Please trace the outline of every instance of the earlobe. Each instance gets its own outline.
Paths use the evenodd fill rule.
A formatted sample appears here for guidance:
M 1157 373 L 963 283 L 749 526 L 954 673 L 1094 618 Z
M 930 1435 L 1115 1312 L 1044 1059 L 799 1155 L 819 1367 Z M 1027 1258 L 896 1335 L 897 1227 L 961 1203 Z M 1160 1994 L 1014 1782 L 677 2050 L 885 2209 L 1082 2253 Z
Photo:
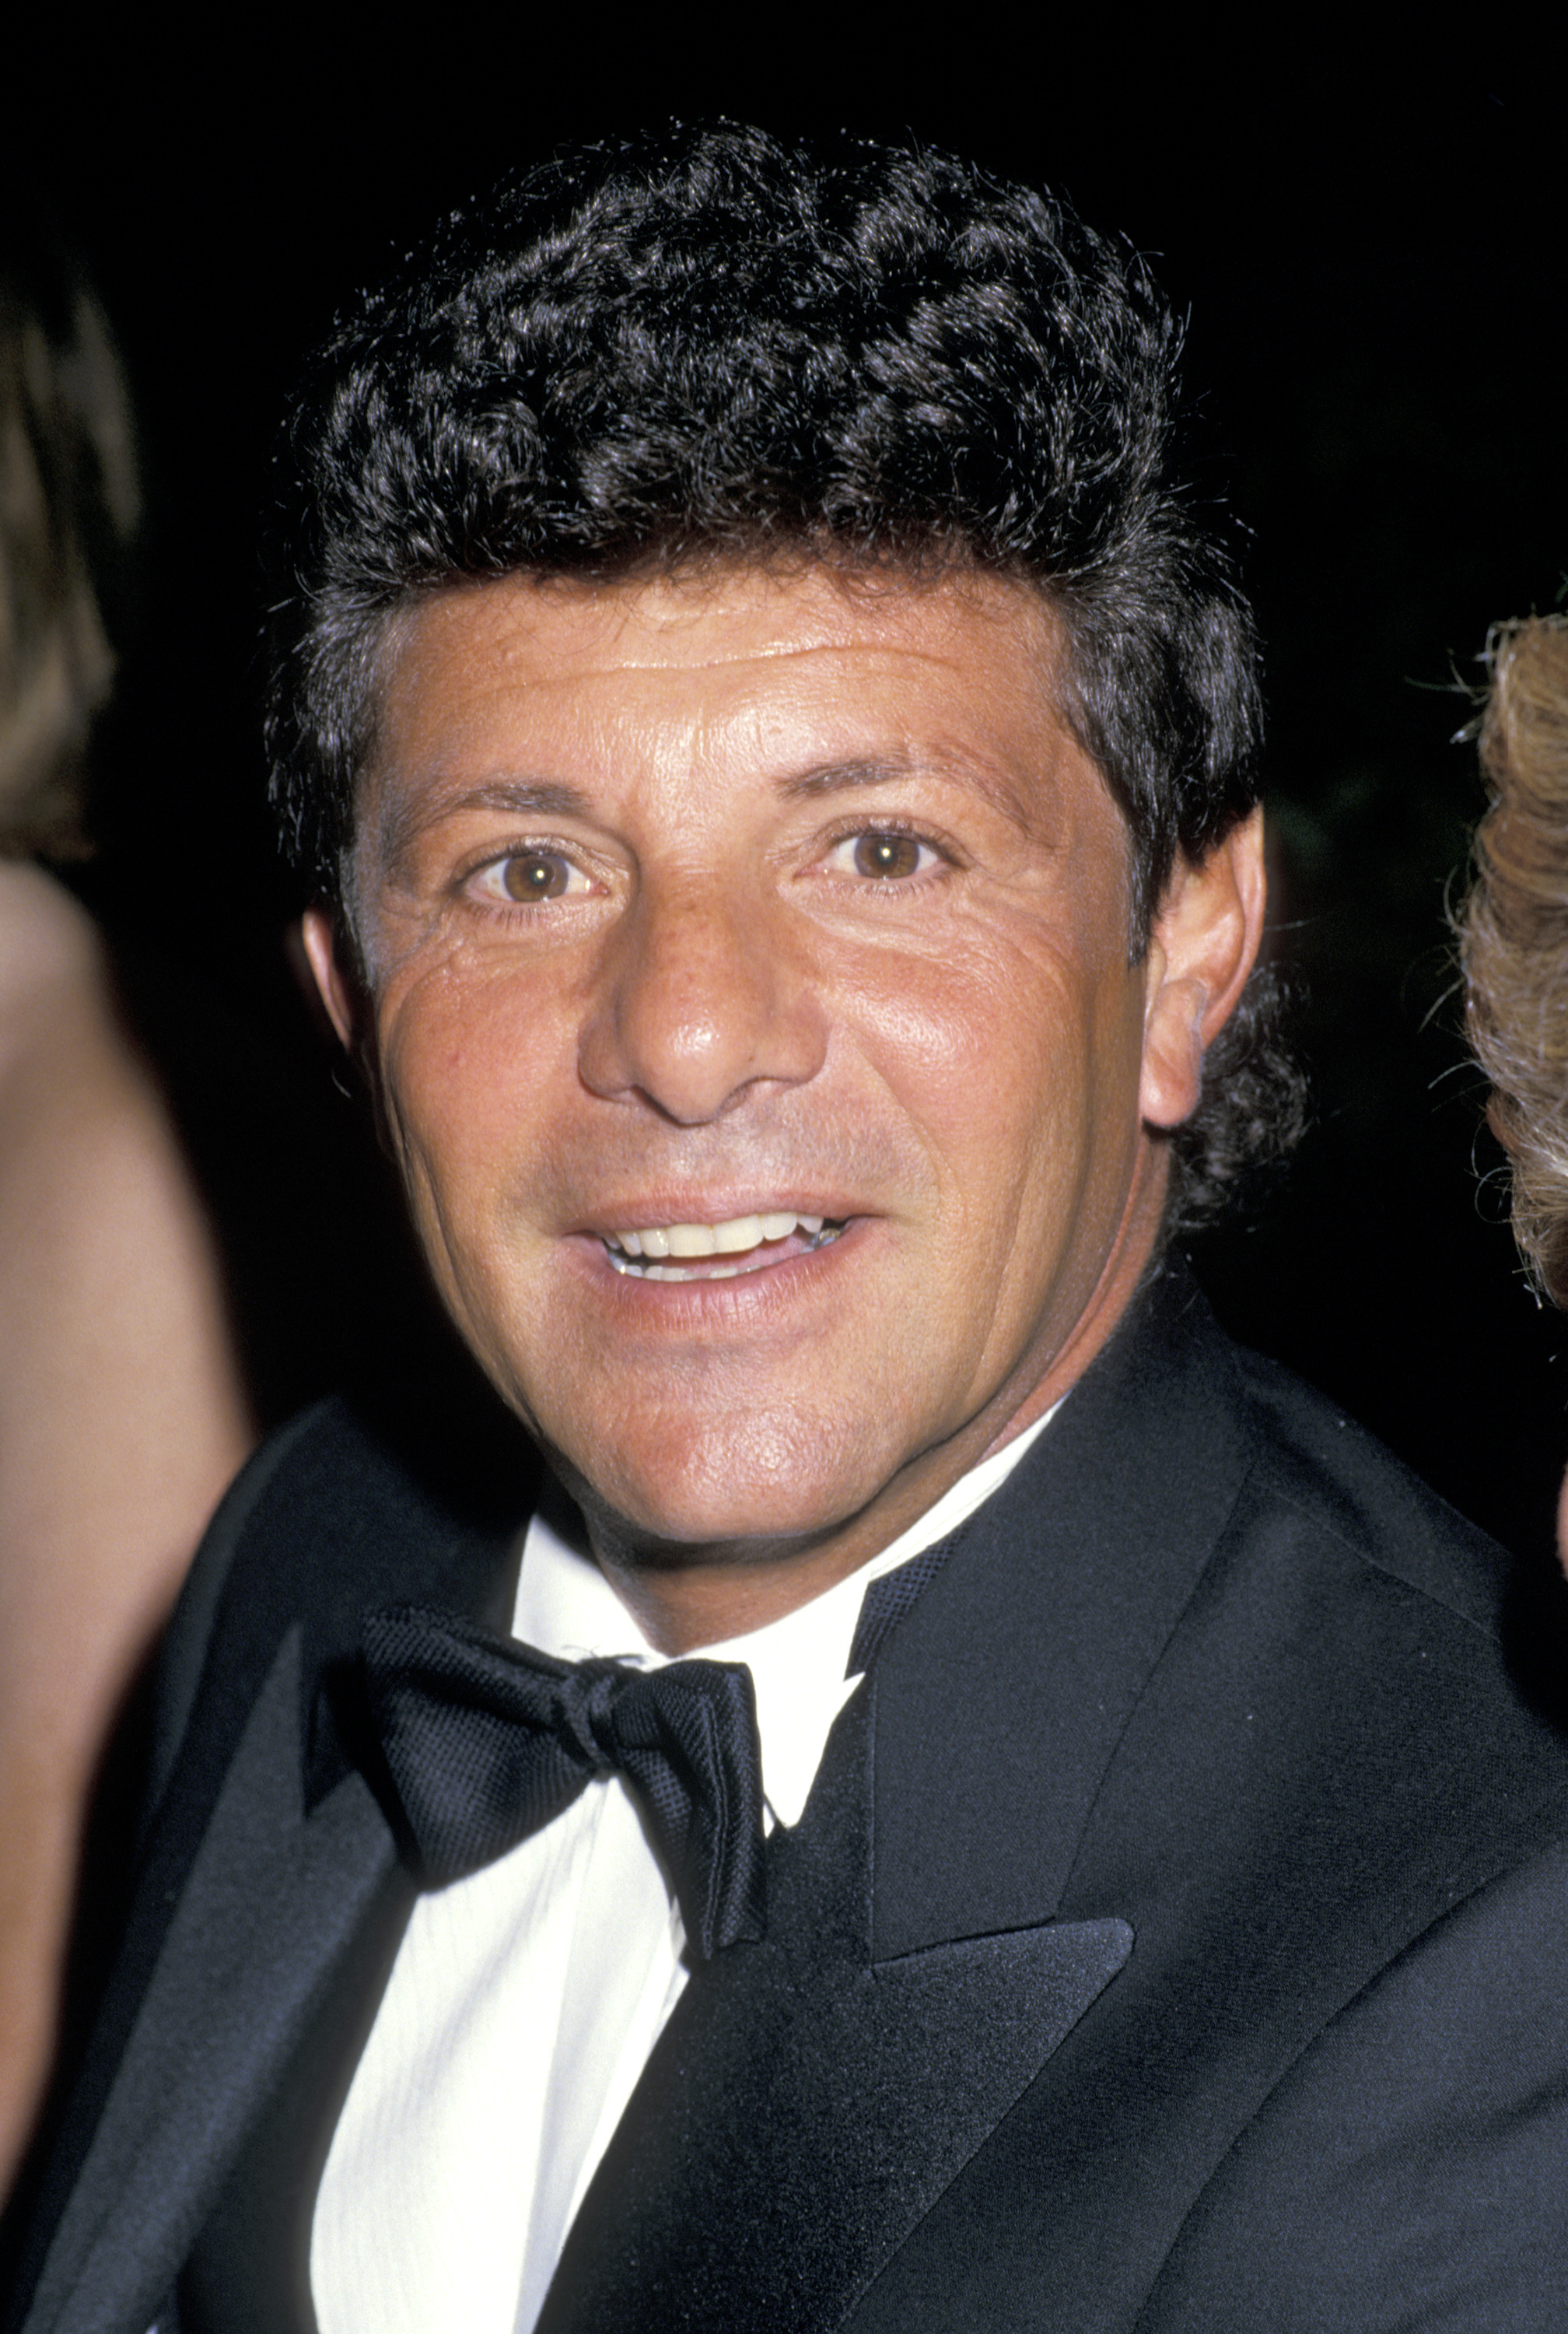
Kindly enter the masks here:
M 332 912 L 321 907 L 312 907 L 303 917 L 300 931 L 302 944 L 317 992 L 341 1043 L 351 1054 L 355 1049 L 360 1022 L 358 985 L 345 969 L 345 942 Z
M 1266 891 L 1261 808 L 1256 808 L 1199 861 L 1179 861 L 1153 922 L 1147 961 L 1140 1107 L 1145 1124 L 1168 1129 L 1180 1124 L 1197 1106 L 1204 1053 L 1233 1012 L 1256 957 L 1262 935 Z

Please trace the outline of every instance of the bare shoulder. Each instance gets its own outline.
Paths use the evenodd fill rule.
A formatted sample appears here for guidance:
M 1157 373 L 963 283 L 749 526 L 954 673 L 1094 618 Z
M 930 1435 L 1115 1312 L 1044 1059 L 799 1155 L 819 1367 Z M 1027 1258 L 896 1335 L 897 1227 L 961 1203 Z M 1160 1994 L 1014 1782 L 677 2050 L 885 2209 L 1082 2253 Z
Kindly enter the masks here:
M 9 1456 L 0 1490 L 0 1547 L 51 1544 L 56 1565 L 69 1569 L 62 1546 L 121 1545 L 138 1510 L 160 1566 L 188 1555 L 215 1500 L 252 1440 L 225 1313 L 221 1273 L 204 1210 L 155 1076 L 121 1025 L 107 960 L 91 921 L 63 889 L 35 869 L 6 863 L 0 870 L 0 1411 Z
M 51 1011 L 64 992 L 97 993 L 107 979 L 101 948 L 91 919 L 63 886 L 33 863 L 0 858 L 0 1067 L 11 1051 L 24 1040 L 29 1023 L 42 1011 Z
M 27 1238 L 38 1251 L 91 1192 L 95 1206 L 106 1182 L 153 1183 L 183 1206 L 185 1174 L 155 1078 L 121 1021 L 109 959 L 92 921 L 63 888 L 35 866 L 0 862 L 0 1217 L 20 1206 L 27 1211 Z

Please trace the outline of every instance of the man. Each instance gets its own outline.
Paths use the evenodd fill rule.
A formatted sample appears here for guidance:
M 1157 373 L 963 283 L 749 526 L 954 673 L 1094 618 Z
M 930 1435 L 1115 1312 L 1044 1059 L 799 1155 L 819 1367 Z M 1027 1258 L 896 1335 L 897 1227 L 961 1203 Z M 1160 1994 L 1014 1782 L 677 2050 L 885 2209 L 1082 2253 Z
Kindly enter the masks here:
M 442 1297 L 545 1462 L 497 1535 L 468 1524 L 418 1461 L 332 1407 L 299 1423 L 243 1477 L 200 1561 L 167 1653 L 138 1886 L 91 2051 L 42 2165 L 14 2323 L 43 2329 L 929 2329 L 1545 2326 L 1563 2291 L 1563 2031 L 1557 2004 L 1568 1760 L 1508 1679 L 1489 1549 L 1319 1399 L 1226 1345 L 1164 1241 L 1267 1131 L 1283 1092 L 1248 981 L 1264 911 L 1247 618 L 1171 473 L 1173 325 L 1140 266 L 1044 200 L 912 149 L 792 151 L 727 128 L 579 155 L 461 216 L 327 348 L 293 420 L 272 738 L 279 803 L 319 894 L 306 938 L 323 999 L 368 1074 Z

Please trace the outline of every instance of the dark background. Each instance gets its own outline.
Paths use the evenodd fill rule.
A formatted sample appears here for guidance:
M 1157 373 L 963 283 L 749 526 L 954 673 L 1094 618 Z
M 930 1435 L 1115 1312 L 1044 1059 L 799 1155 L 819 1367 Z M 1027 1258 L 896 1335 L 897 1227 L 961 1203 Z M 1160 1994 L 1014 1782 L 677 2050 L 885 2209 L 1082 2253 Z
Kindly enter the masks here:
M 1561 51 L 1372 62 L 1303 39 L 1267 67 L 1240 42 L 1149 41 L 1117 20 L 951 14 L 935 35 L 889 12 L 879 47 L 842 18 L 674 19 L 629 33 L 614 16 L 444 14 L 399 36 L 380 14 L 121 29 L 61 10 L 22 34 L 8 142 L 14 167 L 46 188 L 97 276 L 126 352 L 139 410 L 149 514 L 118 696 L 99 762 L 99 858 L 79 884 L 108 923 L 219 1217 L 260 1401 L 269 1420 L 337 1381 L 418 1380 L 441 1345 L 367 1128 L 291 986 L 279 935 L 296 903 L 276 864 L 260 796 L 255 532 L 271 428 L 292 366 L 341 300 L 475 185 L 562 140 L 677 111 L 918 134 L 1069 192 L 1090 218 L 1145 247 L 1190 323 L 1188 371 L 1253 544 L 1248 574 L 1267 647 L 1278 946 L 1308 984 L 1300 1035 L 1315 1078 L 1317 1122 L 1292 1175 L 1255 1222 L 1211 1239 L 1199 1264 L 1227 1322 L 1330 1388 L 1459 1504 L 1525 1549 L 1544 1547 L 1568 1435 L 1568 1330 L 1523 1288 L 1476 1075 L 1462 1064 L 1446 916 L 1481 799 L 1473 747 L 1454 744 L 1492 621 L 1558 603 L 1568 562 L 1563 301 L 1568 207 Z

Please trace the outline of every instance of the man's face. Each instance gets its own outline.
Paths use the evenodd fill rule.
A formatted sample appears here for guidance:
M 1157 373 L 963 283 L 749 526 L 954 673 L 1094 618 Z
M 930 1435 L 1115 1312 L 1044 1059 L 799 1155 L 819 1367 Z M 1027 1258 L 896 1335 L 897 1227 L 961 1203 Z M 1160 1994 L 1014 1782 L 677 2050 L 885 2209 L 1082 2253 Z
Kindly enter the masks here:
M 1101 779 L 1053 710 L 1051 617 L 1024 589 L 986 579 L 856 586 L 821 568 L 782 578 L 742 568 L 699 579 L 594 586 L 511 580 L 447 592 L 403 619 L 390 655 L 352 874 L 379 1080 L 420 1233 L 442 1293 L 471 1345 L 513 1406 L 637 1535 L 689 1544 L 812 1540 L 865 1513 L 896 1527 L 1063 1388 L 1109 1327 L 1152 1239 L 1160 1191 L 1139 1105 L 1149 968 L 1129 968 L 1127 834 Z

